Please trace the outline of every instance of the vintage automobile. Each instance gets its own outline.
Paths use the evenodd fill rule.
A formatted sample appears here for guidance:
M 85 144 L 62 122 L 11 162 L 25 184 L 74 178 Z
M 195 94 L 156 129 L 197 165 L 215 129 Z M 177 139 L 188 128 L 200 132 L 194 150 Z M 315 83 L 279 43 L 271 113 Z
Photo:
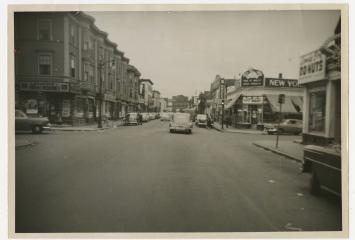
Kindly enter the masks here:
M 324 146 L 306 145 L 304 148 L 304 155 L 303 172 L 307 172 L 311 174 L 310 186 L 310 190 L 311 194 L 316 195 L 320 194 L 322 189 L 327 191 L 338 196 L 341 196 L 341 153 L 340 146 Z
M 145 112 L 143 113 L 142 114 L 142 121 L 144 122 L 148 122 L 150 119 L 149 114 Z
M 154 120 L 156 118 L 156 114 L 154 112 L 150 112 L 152 113 L 149 113 L 149 118 L 150 120 Z
M 41 133 L 45 130 L 50 130 L 50 124 L 48 118 L 44 117 L 30 117 L 26 115 L 23 111 L 19 110 L 15 110 L 15 131 L 31 131 L 36 134 Z
M 170 133 L 179 132 L 183 132 L 191 134 L 192 132 L 193 124 L 190 118 L 190 114 L 186 113 L 174 113 L 172 117 L 170 124 L 169 122 L 169 127 Z
M 196 117 L 196 122 L 195 122 L 198 127 L 207 127 L 207 115 L 205 114 L 198 114 Z
M 160 121 L 170 121 L 171 119 L 171 114 L 167 113 L 168 112 L 164 112 L 160 114 Z
M 138 113 L 128 113 L 126 116 L 125 121 L 125 125 L 139 125 L 138 117 Z
M 280 134 L 289 133 L 297 135 L 301 133 L 302 133 L 302 120 L 296 119 L 284 119 L 280 124 L 280 125 L 278 128 L 278 123 L 269 124 L 265 124 L 264 127 L 264 131 L 268 133 L 269 134 L 274 134 L 278 132 Z

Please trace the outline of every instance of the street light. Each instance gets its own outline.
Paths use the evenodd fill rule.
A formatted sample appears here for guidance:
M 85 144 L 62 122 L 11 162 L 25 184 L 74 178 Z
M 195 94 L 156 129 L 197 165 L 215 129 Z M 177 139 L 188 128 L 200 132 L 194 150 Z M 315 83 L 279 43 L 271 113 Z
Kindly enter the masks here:
M 221 128 L 224 129 L 224 86 L 225 82 L 224 78 L 221 78 L 220 80 L 221 92 L 220 90 L 221 97 L 222 113 L 222 121 Z
M 103 58 L 102 53 L 102 47 L 100 47 L 100 52 L 98 68 L 99 68 L 99 109 L 98 124 L 98 128 L 102 128 L 102 110 L 103 94 L 102 83 L 103 85 L 102 73 L 101 71 L 106 64 L 109 63 L 111 64 L 112 69 L 115 69 L 115 63 L 114 59 L 109 59 L 109 60 L 104 62 L 102 58 Z

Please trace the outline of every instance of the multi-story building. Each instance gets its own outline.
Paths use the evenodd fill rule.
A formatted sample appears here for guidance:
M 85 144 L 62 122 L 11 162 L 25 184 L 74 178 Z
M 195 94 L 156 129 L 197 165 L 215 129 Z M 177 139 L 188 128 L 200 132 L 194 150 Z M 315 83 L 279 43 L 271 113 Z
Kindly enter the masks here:
M 140 79 L 141 93 L 141 97 L 143 100 L 143 107 L 142 111 L 152 112 L 153 110 L 153 82 L 149 79 Z
M 226 94 L 228 86 L 229 87 L 235 85 L 236 79 L 227 79 L 223 78 L 219 75 L 216 75 L 215 79 L 211 84 L 210 90 L 210 94 L 213 104 L 212 102 L 211 110 L 212 116 L 216 121 L 220 121 L 221 120 L 222 112 L 222 100 L 225 101 L 226 99 L 227 94 Z
M 140 74 L 138 70 L 129 68 L 129 60 L 122 52 L 117 49 L 117 45 L 108 39 L 108 34 L 98 29 L 94 23 L 94 18 L 81 12 L 32 12 L 30 13 L 15 13 L 15 101 L 16 107 L 23 109 L 27 114 L 47 116 L 51 122 L 59 123 L 64 122 L 72 124 L 82 124 L 95 121 L 98 115 L 100 102 L 102 107 L 102 114 L 108 118 L 116 118 L 128 111 L 130 106 L 138 105 L 138 84 Z
M 162 112 L 166 112 L 168 111 L 167 106 L 168 108 L 168 98 L 160 98 L 160 111 Z

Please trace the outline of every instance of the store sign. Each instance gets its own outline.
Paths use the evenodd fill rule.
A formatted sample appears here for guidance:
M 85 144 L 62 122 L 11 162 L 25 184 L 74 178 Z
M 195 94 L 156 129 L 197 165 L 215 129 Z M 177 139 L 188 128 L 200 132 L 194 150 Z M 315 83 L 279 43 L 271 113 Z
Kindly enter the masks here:
M 326 58 L 324 54 L 323 54 L 318 50 L 312 52 L 301 57 L 299 72 L 299 84 L 302 84 L 316 81 L 325 79 L 326 75 L 325 76 L 326 64 Z
M 263 97 L 261 96 L 243 96 L 243 104 L 262 104 L 263 102 Z
M 282 88 L 284 87 L 291 88 L 295 88 L 299 87 L 298 82 L 298 80 L 294 79 L 288 79 L 270 78 L 265 78 L 265 86 L 268 87 Z
M 249 70 L 243 73 L 241 79 L 241 85 L 242 87 L 251 86 L 263 86 L 264 75 L 262 71 L 254 69 L 249 69 Z
M 20 89 L 24 91 L 39 91 L 58 92 L 69 92 L 69 83 L 48 82 L 47 82 L 22 82 L 20 86 Z

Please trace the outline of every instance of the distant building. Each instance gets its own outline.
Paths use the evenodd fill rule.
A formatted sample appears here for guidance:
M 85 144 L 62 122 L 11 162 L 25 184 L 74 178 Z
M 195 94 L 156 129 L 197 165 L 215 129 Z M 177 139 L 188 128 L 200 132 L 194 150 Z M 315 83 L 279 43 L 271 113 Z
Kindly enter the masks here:
M 141 111 L 152 112 L 153 110 L 153 103 L 154 105 L 153 97 L 153 82 L 149 79 L 140 79 L 140 89 L 141 97 L 143 100 L 143 105 Z
M 160 112 L 160 92 L 156 90 L 153 90 L 153 111 L 156 112 Z
M 187 96 L 182 95 L 172 96 L 172 111 L 174 112 L 181 111 L 189 107 L 189 100 Z
M 213 118 L 217 121 L 221 121 L 222 111 L 222 100 L 224 101 L 226 100 L 227 92 L 227 88 L 228 88 L 235 85 L 236 79 L 227 79 L 223 78 L 219 75 L 216 75 L 215 79 L 212 83 L 210 89 L 210 94 L 212 101 L 212 105 L 210 111 L 212 115 Z
M 160 111 L 163 112 L 167 112 L 168 110 L 168 98 L 160 98 Z

